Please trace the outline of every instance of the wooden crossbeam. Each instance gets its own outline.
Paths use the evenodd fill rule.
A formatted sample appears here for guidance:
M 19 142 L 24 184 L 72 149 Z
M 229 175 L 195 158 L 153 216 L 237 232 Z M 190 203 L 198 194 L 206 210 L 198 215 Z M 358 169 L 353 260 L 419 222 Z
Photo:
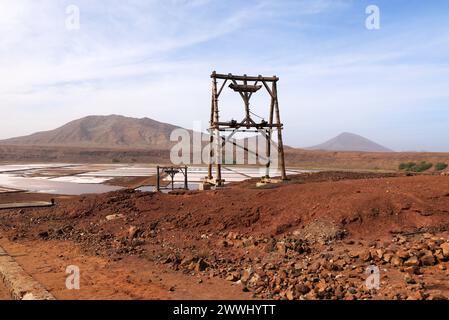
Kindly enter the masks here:
M 261 81 L 265 81 L 270 82 L 277 81 L 280 79 L 276 76 L 269 77 L 258 75 L 260 76 L 241 76 L 229 74 L 222 74 L 212 73 L 211 78 L 221 79 L 238 80 L 245 81 L 243 80 L 250 81 L 257 81 L 257 80 Z

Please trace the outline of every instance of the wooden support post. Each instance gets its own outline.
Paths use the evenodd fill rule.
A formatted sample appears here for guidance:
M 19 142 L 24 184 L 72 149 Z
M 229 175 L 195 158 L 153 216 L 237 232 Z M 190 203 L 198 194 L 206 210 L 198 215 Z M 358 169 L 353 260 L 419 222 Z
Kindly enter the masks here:
M 281 172 L 282 180 L 287 180 L 286 170 L 285 165 L 285 159 L 282 134 L 282 129 L 283 128 L 279 127 L 277 128 L 278 134 L 278 148 L 280 159 Z M 273 93 L 275 101 L 275 106 L 276 120 L 278 124 L 282 124 L 281 123 L 278 98 L 277 85 L 277 81 L 273 82 Z
M 249 125 L 250 114 L 249 97 L 247 92 L 245 92 L 244 95 L 245 111 L 246 119 L 248 122 Z M 243 80 L 244 85 L 247 86 L 247 79 Z M 247 76 L 245 73 L 244 77 L 246 78 Z M 250 128 L 248 127 L 247 127 L 248 129 Z
M 186 190 L 190 189 L 188 187 L 188 168 L 186 165 L 184 169 L 185 171 L 184 182 L 184 186 L 185 190 Z
M 274 82 L 273 83 L 271 92 L 269 90 L 269 93 L 271 98 L 269 116 L 268 123 L 270 127 L 268 129 L 268 136 L 266 148 L 266 155 L 268 159 L 268 163 L 266 165 L 266 178 L 270 178 L 271 158 L 271 142 L 273 127 L 272 128 L 273 123 L 274 113 L 275 100 L 271 93 L 274 91 Z M 268 90 L 268 86 L 264 83 L 265 85 Z
M 222 178 L 221 171 L 221 157 L 222 159 L 221 150 L 221 145 L 220 132 L 218 126 L 219 119 L 218 100 L 217 84 L 217 80 L 214 76 L 212 85 L 213 103 L 213 110 L 214 108 L 213 117 L 213 122 L 215 146 L 215 150 L 216 172 L 216 184 L 221 185 Z
M 212 130 L 213 130 L 214 121 L 215 105 L 215 99 L 213 90 L 214 84 L 216 81 L 214 77 L 212 79 L 212 85 L 211 104 L 210 125 L 209 124 L 210 131 L 209 129 L 210 140 L 209 149 L 210 147 L 209 155 L 208 174 L 207 178 L 209 181 L 213 179 L 212 170 L 212 166 L 213 160 L 212 162 L 213 152 L 213 148 L 214 134 Z M 214 71 L 212 75 L 213 76 L 217 73 Z
M 161 167 L 157 166 L 157 178 L 156 187 L 158 193 L 160 190 L 160 168 Z

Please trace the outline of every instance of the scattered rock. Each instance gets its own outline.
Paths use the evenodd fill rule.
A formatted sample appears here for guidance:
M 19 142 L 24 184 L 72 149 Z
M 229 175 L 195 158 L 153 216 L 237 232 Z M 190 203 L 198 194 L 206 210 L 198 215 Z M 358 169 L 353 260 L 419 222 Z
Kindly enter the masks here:
M 414 257 L 411 257 L 407 260 L 404 262 L 405 267 L 406 266 L 411 267 L 416 266 L 416 267 L 420 265 L 420 261 L 419 260 L 416 256 L 412 256 Z
M 392 265 L 397 266 L 401 266 L 403 262 L 401 258 L 395 255 L 395 256 L 392 257 L 390 262 L 391 262 Z
M 431 252 L 429 253 L 427 253 L 420 258 L 420 260 L 423 266 L 431 266 L 435 264 L 435 258 L 432 254 Z
M 396 251 L 396 256 L 400 258 L 401 259 L 405 260 L 409 258 L 410 257 L 409 253 L 405 250 L 400 250 Z
M 131 226 L 130 228 L 129 226 L 128 233 L 128 239 L 132 240 L 133 239 L 134 239 L 140 230 L 136 227 L 135 226 Z
M 252 268 L 248 268 L 246 269 L 242 272 L 241 279 L 239 279 L 243 282 L 241 283 L 247 283 L 250 279 L 253 274 Z
M 449 243 L 447 242 L 446 242 L 442 244 L 441 243 L 440 247 L 442 250 L 443 255 L 445 258 L 449 258 Z
M 235 282 L 239 280 L 240 280 L 240 273 L 238 272 L 231 272 L 231 274 L 230 272 L 226 278 L 227 281 L 230 281 Z
M 370 250 L 366 250 L 362 252 L 359 256 L 362 260 L 366 262 L 371 260 L 372 258 L 372 256 Z
M 114 214 L 110 215 L 107 215 L 106 218 L 107 221 L 111 221 L 119 219 L 121 219 L 125 218 L 125 215 L 121 214 Z
M 418 266 L 414 265 L 415 266 L 411 266 L 404 268 L 404 271 L 410 274 L 414 274 L 417 275 L 421 274 L 420 270 Z
M 294 300 L 294 294 L 292 290 L 290 289 L 286 291 L 285 295 L 287 299 L 291 301 Z
M 385 253 L 383 256 L 383 260 L 388 263 L 390 262 L 394 255 L 391 253 Z
M 299 294 L 304 295 L 310 292 L 311 290 L 308 286 L 303 283 L 299 283 L 301 284 L 296 285 L 295 289 Z

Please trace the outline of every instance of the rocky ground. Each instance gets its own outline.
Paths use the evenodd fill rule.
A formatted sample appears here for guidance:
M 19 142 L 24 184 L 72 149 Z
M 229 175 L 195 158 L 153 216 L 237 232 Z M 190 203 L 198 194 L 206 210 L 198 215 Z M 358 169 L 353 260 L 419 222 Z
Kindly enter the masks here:
M 10 300 L 11 298 L 9 293 L 7 289 L 0 280 L 0 300 Z
M 219 191 L 195 192 L 179 192 L 171 194 L 158 194 L 124 191 L 107 194 L 56 199 L 56 206 L 52 208 L 3 211 L 0 217 L 0 230 L 12 242 L 20 243 L 32 241 L 42 244 L 57 242 L 75 242 L 86 255 L 110 259 L 118 263 L 132 257 L 142 264 L 157 265 L 162 270 L 183 274 L 200 287 L 204 279 L 215 279 L 229 283 L 239 288 L 242 295 L 265 299 L 442 299 L 449 297 L 449 206 L 449 176 L 397 176 L 389 174 L 327 172 L 302 175 L 293 178 L 290 182 L 267 189 L 258 189 L 250 182 L 236 184 Z M 365 280 L 375 278 L 379 274 L 378 289 Z M 185 292 L 185 298 L 194 293 Z
M 448 237 L 437 237 L 427 234 L 411 238 L 403 236 L 394 237 L 391 242 L 339 241 L 325 241 L 321 244 L 312 245 L 300 238 L 287 236 L 279 240 L 259 239 L 248 238 L 231 233 L 223 241 L 223 246 L 229 247 L 245 248 L 247 252 L 254 250 L 253 246 L 261 246 L 265 253 L 255 258 L 249 257 L 231 261 L 214 257 L 203 256 L 183 257 L 171 255 L 163 262 L 171 264 L 173 268 L 189 272 L 210 272 L 212 276 L 218 276 L 241 285 L 243 291 L 252 292 L 255 298 L 270 299 L 306 300 L 311 299 L 344 299 L 348 300 L 363 299 L 447 299 L 449 273 L 446 269 L 449 258 L 449 248 Z M 379 268 L 379 288 L 368 287 L 366 281 L 370 273 L 369 265 Z

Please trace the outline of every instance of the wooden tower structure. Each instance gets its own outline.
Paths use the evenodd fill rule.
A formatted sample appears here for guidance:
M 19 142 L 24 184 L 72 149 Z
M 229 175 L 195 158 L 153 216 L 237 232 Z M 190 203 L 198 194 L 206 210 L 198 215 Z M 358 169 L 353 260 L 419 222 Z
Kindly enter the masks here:
M 285 160 L 282 133 L 283 127 L 280 117 L 279 103 L 278 99 L 277 84 L 280 79 L 276 76 L 268 77 L 260 76 L 249 76 L 245 75 L 241 76 L 229 74 L 219 74 L 214 71 L 211 75 L 212 83 L 212 95 L 210 121 L 209 129 L 211 150 L 210 151 L 210 160 L 206 182 L 216 186 L 221 186 L 224 182 L 221 175 L 222 159 L 222 148 L 226 143 L 230 143 L 260 157 L 260 155 L 236 143 L 232 139 L 235 134 L 239 132 L 253 132 L 261 134 L 266 140 L 266 156 L 267 160 L 266 169 L 266 173 L 262 180 L 268 181 L 270 178 L 270 167 L 272 163 L 272 146 L 277 147 L 280 171 L 282 180 L 287 180 L 285 165 Z M 240 122 L 235 120 L 229 121 L 221 121 L 219 107 L 219 98 L 227 83 L 229 83 L 228 87 L 240 95 L 243 101 L 245 114 L 243 119 Z M 268 122 L 264 120 L 257 122 L 253 116 L 255 115 L 250 109 L 250 101 L 252 96 L 262 88 L 266 88 L 270 98 Z M 273 131 L 277 132 L 277 143 L 273 139 Z M 213 176 L 213 167 L 214 163 L 216 167 L 216 177 Z M 224 132 L 230 133 L 226 138 L 220 134 Z

